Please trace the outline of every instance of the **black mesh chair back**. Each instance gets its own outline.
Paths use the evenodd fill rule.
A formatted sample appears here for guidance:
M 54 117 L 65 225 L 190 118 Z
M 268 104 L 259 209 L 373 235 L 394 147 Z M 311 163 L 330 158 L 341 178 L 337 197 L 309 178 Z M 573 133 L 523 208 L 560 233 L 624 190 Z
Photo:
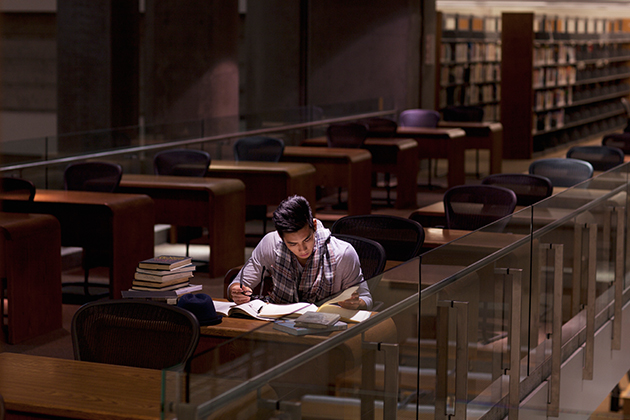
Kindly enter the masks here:
M 443 120 L 451 122 L 480 122 L 483 120 L 484 112 L 482 107 L 474 106 L 447 106 L 443 111 Z
M 122 168 L 120 165 L 107 162 L 81 162 L 68 165 L 64 172 L 64 189 L 68 190 L 81 191 L 106 192 L 114 192 L 119 185 L 122 175 Z
M 602 145 L 605 146 L 618 148 L 624 152 L 624 155 L 630 153 L 630 132 L 626 132 L 622 133 L 615 133 L 609 134 L 603 137 L 602 141 Z
M 422 109 L 409 109 L 401 112 L 399 116 L 399 126 L 416 127 L 427 127 L 431 128 L 436 127 L 440 119 L 440 114 L 434 110 Z
M 539 201 L 552 195 L 553 191 L 553 187 L 551 181 L 546 177 L 538 175 L 514 173 L 507 173 L 503 174 L 493 174 L 488 176 L 482 180 L 482 185 L 493 185 L 507 188 L 515 192 L 517 197 L 517 205 L 524 206 L 529 206 Z
M 424 241 L 425 234 L 422 226 L 416 221 L 396 216 L 372 214 L 374 215 L 360 215 L 343 217 L 337 220 L 331 228 L 332 234 L 352 235 L 370 239 L 375 241 L 382 245 L 385 250 L 388 260 L 401 261 L 406 261 L 415 257 L 420 254 Z
M 119 300 L 98 301 L 86 304 L 79 308 L 72 319 L 71 332 L 75 359 L 85 361 L 155 369 L 164 369 L 186 363 L 196 349 L 200 334 L 200 327 L 197 319 L 192 313 L 176 306 L 150 301 L 123 299 Z
M 244 137 L 236 141 L 233 147 L 234 155 L 236 161 L 255 161 L 278 162 L 282 156 L 285 145 L 283 140 L 277 138 L 261 136 Z
M 328 126 L 326 132 L 328 147 L 347 148 L 361 148 L 365 142 L 367 135 L 367 127 L 362 123 L 348 123 L 332 124 Z
M 592 177 L 593 173 L 593 166 L 588 162 L 577 159 L 555 158 L 548 158 L 546 159 L 540 159 L 535 161 L 530 164 L 529 169 L 530 174 L 545 176 L 551 181 L 554 187 L 570 187 L 575 185 Z
M 395 121 L 387 118 L 379 117 L 373 117 L 369 118 L 361 119 L 357 122 L 366 126 L 368 131 L 367 136 L 370 137 L 377 137 L 386 138 L 393 137 L 396 133 L 398 125 Z
M 570 148 L 567 152 L 566 156 L 567 158 L 584 160 L 590 163 L 595 171 L 606 171 L 624 163 L 624 152 L 620 149 L 615 147 L 601 146 L 575 146 Z
M 443 198 L 447 225 L 448 229 L 476 230 L 492 223 L 513 213 L 517 202 L 516 194 L 511 189 L 489 185 L 463 185 L 450 188 L 445 193 Z M 509 220 L 496 226 L 492 230 L 501 231 Z
M 34 198 L 36 191 L 35 185 L 30 181 L 22 178 L 2 177 L 0 180 L 0 198 L 5 199 L 25 200 L 32 201 Z
M 334 237 L 343 241 L 350 243 L 356 251 L 359 258 L 363 275 L 365 281 L 372 279 L 383 272 L 387 258 L 385 250 L 379 243 L 370 239 L 351 235 L 333 234 Z
M 154 157 L 154 174 L 159 175 L 185 176 L 196 177 L 203 177 L 207 174 L 211 160 L 210 154 L 202 150 L 188 149 L 173 149 L 164 151 L 157 153 Z

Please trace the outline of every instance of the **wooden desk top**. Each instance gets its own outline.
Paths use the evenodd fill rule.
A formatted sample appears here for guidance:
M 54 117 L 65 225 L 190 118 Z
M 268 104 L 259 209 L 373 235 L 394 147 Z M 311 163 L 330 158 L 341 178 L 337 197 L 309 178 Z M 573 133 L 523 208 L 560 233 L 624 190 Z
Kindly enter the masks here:
M 120 183 L 120 187 L 149 188 L 174 189 L 183 190 L 211 190 L 214 194 L 228 191 L 243 190 L 246 188 L 243 182 L 237 179 L 223 178 L 175 176 L 154 175 L 142 174 L 124 174 Z
M 424 246 L 427 248 L 435 248 L 456 240 L 458 246 L 469 246 L 479 248 L 485 248 L 496 249 L 505 247 L 525 237 L 527 235 L 478 231 L 480 232 L 474 232 L 463 230 L 432 228 L 424 228 L 425 234 Z M 464 238 L 467 234 L 469 236 Z
M 311 165 L 307 163 L 289 162 L 268 162 L 246 161 L 212 160 L 209 168 L 209 172 L 216 171 L 250 173 L 261 173 L 265 172 L 274 173 L 285 173 L 292 177 L 315 173 L 315 168 Z
M 364 148 L 370 149 L 372 147 L 394 147 L 402 150 L 417 147 L 417 142 L 410 139 L 390 137 L 369 137 L 365 139 Z M 300 147 L 327 147 L 327 139 L 324 135 L 319 137 L 310 138 L 303 141 Z
M 419 137 L 429 139 L 457 139 L 465 137 L 466 133 L 462 128 L 438 128 L 416 127 L 406 127 L 398 127 L 396 136 L 399 137 L 407 135 L 411 137 Z
M 160 419 L 161 370 L 154 370 L 78 361 L 4 352 L 0 354 L 0 392 L 3 396 L 7 410 L 44 415 L 88 419 Z
M 499 122 L 464 122 L 440 121 L 438 124 L 438 128 L 460 128 L 464 130 L 467 135 L 480 135 L 485 133 L 487 135 L 494 131 L 502 131 L 504 126 Z
M 151 200 L 148 196 L 139 194 L 104 193 L 104 192 L 71 191 L 61 190 L 42 190 L 37 190 L 33 201 L 36 203 L 49 203 L 72 204 L 99 205 L 114 206 L 124 204 L 138 200 Z
M 283 153 L 283 158 L 289 157 L 294 157 L 320 159 L 332 159 L 353 162 L 357 162 L 367 160 L 371 160 L 371 154 L 365 149 L 338 148 L 299 146 L 286 146 Z

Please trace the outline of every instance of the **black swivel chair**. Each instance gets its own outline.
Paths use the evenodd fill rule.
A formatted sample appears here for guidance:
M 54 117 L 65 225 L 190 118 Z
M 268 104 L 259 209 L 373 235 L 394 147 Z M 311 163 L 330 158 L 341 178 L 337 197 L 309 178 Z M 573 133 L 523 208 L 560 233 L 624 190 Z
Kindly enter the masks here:
M 402 127 L 424 127 L 433 128 L 437 127 L 441 115 L 436 111 L 428 109 L 409 109 L 400 112 L 398 124 Z M 432 179 L 432 162 L 429 158 L 428 179 L 428 183 L 429 187 L 432 187 L 431 181 Z
M 122 299 L 87 303 L 77 310 L 72 320 L 71 333 L 75 359 L 85 361 L 155 369 L 162 369 L 184 365 L 193 354 L 199 341 L 200 327 L 197 318 L 190 312 L 176 306 L 150 301 Z
M 443 198 L 447 225 L 448 229 L 476 230 L 499 220 L 513 213 L 517 202 L 516 194 L 511 189 L 490 185 L 463 185 L 450 188 L 445 193 Z M 501 232 L 509 220 L 495 225 L 492 230 Z
M 531 163 L 529 167 L 529 174 L 544 176 L 551 180 L 553 187 L 571 187 L 592 177 L 593 173 L 593 166 L 588 162 L 578 159 L 556 158 L 546 158 L 537 160 Z
M 202 150 L 188 149 L 170 149 L 157 153 L 154 157 L 154 174 L 159 175 L 182 176 L 197 177 L 203 177 L 207 174 L 211 160 L 210 154 Z M 186 246 L 186 251 L 185 255 L 189 256 L 190 241 L 203 236 L 203 228 L 195 226 L 177 226 L 176 232 L 177 240 L 185 242 Z
M 575 146 L 570 148 L 567 152 L 566 157 L 572 159 L 579 159 L 589 162 L 592 166 L 594 171 L 606 171 L 624 163 L 624 153 L 621 149 L 614 147 L 599 145 L 601 146 Z
M 85 191 L 110 193 L 115 191 L 121 180 L 123 170 L 120 165 L 107 162 L 79 162 L 68 165 L 64 172 L 64 189 L 74 191 Z M 89 269 L 108 265 L 111 258 L 111 250 L 105 245 L 98 243 L 93 243 L 83 248 L 82 264 L 84 272 L 84 283 L 64 283 L 63 288 L 64 303 L 83 303 L 90 300 L 98 299 L 105 296 L 109 293 L 109 287 L 105 285 L 96 283 L 89 283 Z M 73 288 L 81 285 L 83 293 L 74 293 Z
M 486 177 L 482 180 L 482 185 L 492 185 L 507 188 L 515 192 L 517 197 L 517 205 L 524 206 L 529 206 L 539 201 L 552 195 L 553 191 L 553 187 L 551 181 L 546 177 L 539 175 L 512 173 L 507 173 L 503 174 L 493 174 Z
M 625 132 L 623 133 L 615 133 L 609 134 L 603 137 L 602 142 L 603 146 L 615 147 L 621 150 L 626 154 L 630 154 L 630 132 Z
M 5 199 L 27 200 L 32 201 L 35 195 L 36 189 L 35 185 L 30 181 L 22 178 L 6 177 L 2 177 L 0 180 L 0 198 Z
M 262 136 L 253 136 L 249 137 L 241 138 L 235 142 L 233 147 L 234 155 L 236 161 L 255 161 L 278 162 L 282 156 L 285 145 L 283 140 L 277 138 Z
M 377 242 L 382 245 L 386 252 L 387 259 L 395 261 L 406 261 L 419 255 L 423 246 L 425 234 L 422 226 L 417 222 L 413 220 L 396 216 L 373 214 L 375 215 L 366 215 L 346 216 L 339 219 L 335 222 L 331 228 L 332 233 L 336 235 L 340 234 L 357 236 L 370 239 Z
M 330 124 L 326 130 L 327 143 L 329 147 L 348 148 L 361 148 L 365 142 L 367 137 L 368 129 L 365 124 L 351 122 L 347 123 Z
M 236 161 L 251 161 L 278 162 L 282 157 L 285 145 L 283 140 L 277 138 L 262 136 L 252 136 L 238 139 L 233 146 L 234 156 Z M 246 218 L 249 220 L 262 220 L 263 224 L 263 236 L 266 232 L 267 218 L 267 205 L 261 205 L 259 206 L 247 206 L 247 213 Z

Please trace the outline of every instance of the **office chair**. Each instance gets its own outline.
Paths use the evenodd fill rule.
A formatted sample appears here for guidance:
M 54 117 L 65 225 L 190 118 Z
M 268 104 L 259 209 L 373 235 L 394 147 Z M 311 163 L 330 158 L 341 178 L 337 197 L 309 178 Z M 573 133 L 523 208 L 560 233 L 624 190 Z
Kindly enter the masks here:
M 6 409 L 5 408 L 4 398 L 0 394 L 0 420 L 4 420 L 5 416 Z
M 504 174 L 493 174 L 486 177 L 482 180 L 482 185 L 493 185 L 507 188 L 515 192 L 517 197 L 517 205 L 522 206 L 529 206 L 539 201 L 552 195 L 553 191 L 553 187 L 550 179 L 540 175 L 513 173 L 506 173 Z
M 172 149 L 165 150 L 156 154 L 153 161 L 155 175 L 162 175 L 198 177 L 203 177 L 207 174 L 211 160 L 210 154 L 202 150 L 188 149 Z M 203 236 L 203 228 L 196 226 L 178 226 L 172 230 L 177 242 L 181 241 L 185 242 L 186 246 L 185 256 L 189 256 L 190 241 Z
M 235 142 L 233 147 L 234 155 L 236 161 L 255 161 L 278 162 L 282 156 L 285 145 L 283 140 L 277 138 L 261 136 L 249 137 L 241 138 Z
M 253 161 L 278 162 L 282 157 L 285 145 L 283 140 L 277 138 L 261 136 L 255 136 L 242 138 L 236 141 L 233 147 L 234 155 L 236 161 Z M 252 205 L 247 207 L 246 212 L 246 220 L 261 220 L 263 224 L 263 235 L 266 234 L 267 218 L 267 205 L 256 206 Z
M 361 148 L 365 142 L 368 130 L 365 124 L 350 122 L 348 123 L 341 123 L 329 125 L 326 130 L 326 134 L 328 147 L 349 148 Z
M 566 156 L 567 158 L 583 160 L 589 162 L 592 166 L 594 171 L 606 171 L 624 163 L 624 153 L 621 149 L 614 147 L 599 145 L 601 146 L 575 146 L 570 148 L 567 152 Z
M 575 185 L 592 177 L 593 173 L 593 166 L 588 162 L 578 159 L 556 158 L 538 159 L 531 163 L 528 170 L 530 174 L 545 176 L 551 181 L 554 187 L 570 187 Z
M 623 133 L 615 133 L 609 134 L 603 137 L 602 142 L 603 146 L 615 147 L 623 151 L 624 155 L 630 153 L 630 132 L 625 132 Z
M 425 235 L 423 227 L 417 222 L 413 220 L 396 216 L 371 214 L 373 215 L 364 215 L 346 216 L 335 221 L 331 228 L 331 232 L 336 236 L 339 234 L 346 235 L 351 235 L 370 239 L 379 243 L 385 249 L 387 260 L 402 261 L 407 261 L 419 255 L 421 251 Z
M 85 191 L 113 193 L 119 185 L 123 171 L 120 165 L 107 162 L 81 162 L 68 165 L 64 172 L 64 189 L 74 191 Z M 64 289 L 63 295 L 64 303 L 80 303 L 101 298 L 109 294 L 109 287 L 105 285 L 96 283 L 89 283 L 89 272 L 91 268 L 109 265 L 111 258 L 111 251 L 106 244 L 102 245 L 94 244 L 83 248 L 82 265 L 84 272 L 84 282 L 64 283 L 62 289 Z M 73 293 L 72 289 L 77 286 L 82 286 L 83 293 Z M 92 293 L 93 289 L 97 293 Z
M 35 185 L 30 181 L 22 178 L 6 177 L 2 177 L 0 180 L 0 199 L 11 199 L 32 201 L 34 198 L 36 190 Z
M 426 109 L 409 109 L 401 112 L 399 116 L 399 126 L 404 127 L 424 127 L 433 128 L 437 127 L 441 115 L 437 111 Z M 429 187 L 432 187 L 432 160 L 429 158 L 428 179 L 428 183 Z M 436 163 L 436 169 L 437 167 L 437 161 Z
M 73 317 L 71 325 L 71 333 L 75 360 L 154 369 L 163 369 L 185 364 L 193 354 L 198 344 L 200 333 L 200 324 L 192 313 L 176 306 L 150 301 L 126 299 L 93 302 L 86 304 L 79 308 Z
M 154 174 L 159 175 L 185 176 L 198 177 L 204 177 L 207 173 L 211 160 L 210 154 L 202 150 L 188 149 L 171 149 L 157 153 L 154 157 Z
M 452 187 L 446 191 L 443 198 L 446 220 L 448 229 L 475 230 L 490 224 L 513 213 L 517 202 L 516 194 L 511 189 L 490 185 L 464 185 Z M 509 220 L 495 226 L 493 230 L 501 231 Z
M 80 162 L 68 165 L 64 172 L 64 189 L 76 191 L 109 192 L 114 192 L 120 182 L 122 175 L 122 168 L 120 165 L 106 162 Z
M 444 121 L 449 122 L 479 122 L 483 121 L 484 111 L 482 107 L 478 106 L 457 106 L 454 105 L 445 107 L 442 112 Z M 480 177 L 479 164 L 479 149 L 475 149 L 476 155 L 476 175 L 478 179 Z
M 367 137 L 386 138 L 390 138 L 394 137 L 397 131 L 398 125 L 395 121 L 387 118 L 379 117 L 371 117 L 358 120 L 358 123 L 363 124 L 368 128 Z M 387 206 L 391 206 L 391 192 L 392 182 L 390 173 L 384 173 L 384 184 L 386 191 L 386 198 Z M 380 157 L 373 154 L 372 159 L 373 165 L 380 163 Z M 379 183 L 375 182 L 373 183 L 376 185 Z M 377 181 L 375 177 L 373 181 Z

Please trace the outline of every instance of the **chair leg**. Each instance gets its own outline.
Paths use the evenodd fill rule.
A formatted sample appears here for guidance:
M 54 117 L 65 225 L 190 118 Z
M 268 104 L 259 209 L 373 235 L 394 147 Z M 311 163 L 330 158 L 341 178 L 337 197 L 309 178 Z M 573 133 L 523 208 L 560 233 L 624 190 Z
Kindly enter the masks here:
M 391 206 L 391 194 L 390 177 L 390 173 L 385 173 L 385 181 L 387 197 L 387 206 Z
M 88 280 L 89 276 L 89 268 L 90 267 L 84 266 L 84 294 L 85 296 L 89 296 L 90 295 L 89 290 L 89 284 Z
M 480 178 L 479 163 L 479 149 L 475 149 L 476 155 L 476 176 L 478 180 Z

